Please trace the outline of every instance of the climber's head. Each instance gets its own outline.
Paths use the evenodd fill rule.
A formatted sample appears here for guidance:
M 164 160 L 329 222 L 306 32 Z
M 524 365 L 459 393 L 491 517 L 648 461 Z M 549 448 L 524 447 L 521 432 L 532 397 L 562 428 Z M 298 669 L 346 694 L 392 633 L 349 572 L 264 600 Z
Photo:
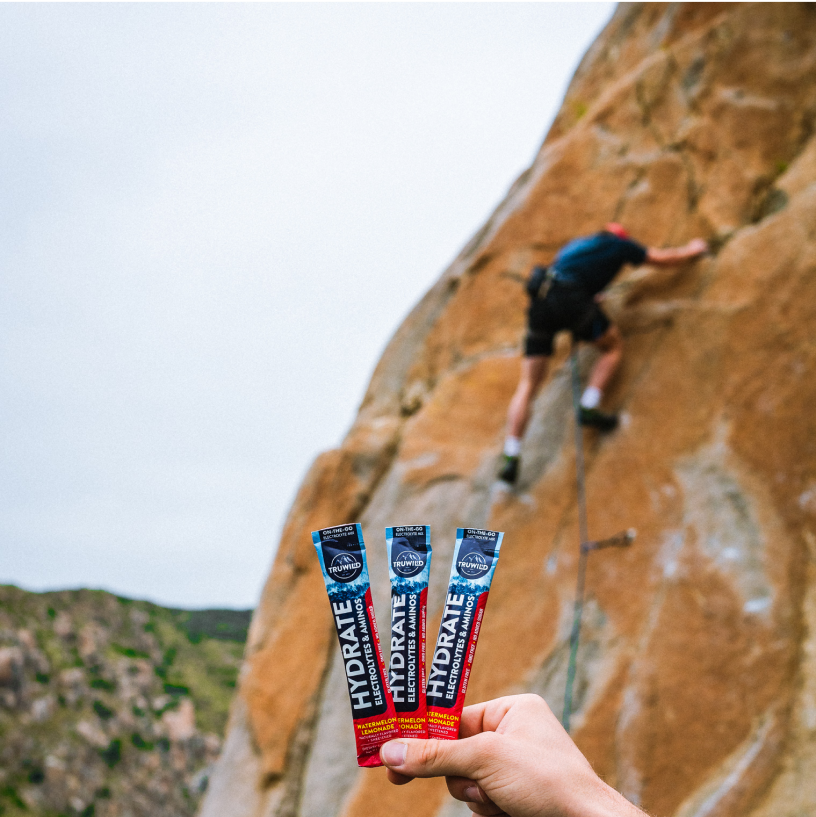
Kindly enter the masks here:
M 629 239 L 630 237 L 628 232 L 621 224 L 614 222 L 610 222 L 605 225 L 604 230 L 622 239 Z

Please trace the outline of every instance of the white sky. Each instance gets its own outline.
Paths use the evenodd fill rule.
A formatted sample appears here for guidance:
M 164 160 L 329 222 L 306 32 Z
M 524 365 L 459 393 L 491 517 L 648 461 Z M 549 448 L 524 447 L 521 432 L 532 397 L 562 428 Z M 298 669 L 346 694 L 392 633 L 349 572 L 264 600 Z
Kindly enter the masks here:
M 612 13 L 613 4 L 526 4 L 0 5 L 0 421 L 0 580 L 38 590 L 89 585 L 177 606 L 253 606 L 267 572 L 287 509 L 314 455 L 342 440 L 389 335 L 531 162 L 580 58 Z

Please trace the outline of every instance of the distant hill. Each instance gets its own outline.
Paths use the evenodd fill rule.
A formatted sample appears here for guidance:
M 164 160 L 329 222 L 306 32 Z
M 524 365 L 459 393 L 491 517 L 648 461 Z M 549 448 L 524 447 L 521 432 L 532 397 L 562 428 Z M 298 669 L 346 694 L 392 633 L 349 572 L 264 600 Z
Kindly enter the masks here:
M 219 754 L 230 701 L 235 687 L 252 611 L 170 609 L 93 590 L 29 593 L 13 586 L 0 586 L 0 816 L 55 817 L 186 817 L 194 813 L 207 783 L 210 767 Z

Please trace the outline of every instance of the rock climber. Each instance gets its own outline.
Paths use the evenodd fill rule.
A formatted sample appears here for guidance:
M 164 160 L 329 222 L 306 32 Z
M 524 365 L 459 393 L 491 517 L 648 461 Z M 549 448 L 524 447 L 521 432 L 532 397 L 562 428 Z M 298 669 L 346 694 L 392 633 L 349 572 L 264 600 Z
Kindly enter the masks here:
M 609 222 L 602 231 L 571 241 L 560 250 L 549 268 L 535 267 L 528 284 L 530 303 L 520 380 L 508 410 L 507 434 L 498 478 L 510 484 L 514 484 L 518 476 L 521 441 L 529 419 L 532 402 L 547 373 L 555 335 L 560 331 L 569 330 L 575 340 L 593 343 L 601 351 L 580 401 L 579 423 L 610 432 L 618 425 L 617 415 L 603 412 L 600 408 L 604 390 L 617 369 L 622 357 L 623 343 L 620 331 L 609 319 L 599 304 L 599 295 L 626 264 L 639 265 L 646 263 L 662 266 L 678 264 L 704 254 L 709 247 L 703 239 L 694 239 L 682 247 L 659 249 L 645 247 L 632 239 L 622 225 Z

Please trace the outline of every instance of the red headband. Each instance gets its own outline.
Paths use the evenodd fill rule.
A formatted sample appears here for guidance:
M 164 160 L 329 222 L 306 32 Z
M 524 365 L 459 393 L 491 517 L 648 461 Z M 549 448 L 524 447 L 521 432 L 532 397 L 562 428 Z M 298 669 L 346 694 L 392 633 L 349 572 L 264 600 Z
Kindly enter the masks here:
M 617 236 L 622 239 L 629 239 L 629 234 L 625 228 L 621 224 L 614 222 L 610 222 L 605 225 L 605 231 Z

